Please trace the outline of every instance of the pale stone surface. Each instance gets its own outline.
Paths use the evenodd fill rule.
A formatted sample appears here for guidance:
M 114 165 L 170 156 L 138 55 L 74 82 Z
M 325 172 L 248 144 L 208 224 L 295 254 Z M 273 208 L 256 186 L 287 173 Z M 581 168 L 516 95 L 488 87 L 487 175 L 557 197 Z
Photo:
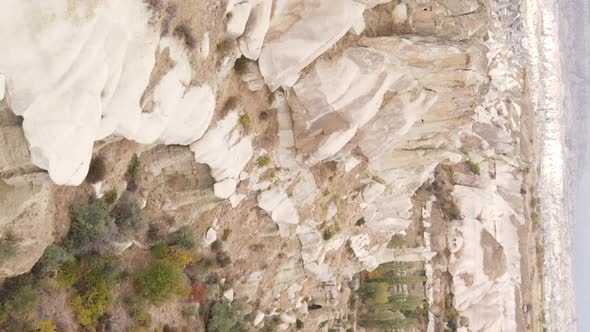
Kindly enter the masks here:
M 211 175 L 218 183 L 225 181 L 217 187 L 218 192 L 227 198 L 232 194 L 240 174 L 249 160 L 251 159 L 253 152 L 251 138 L 250 136 L 242 136 L 240 131 L 239 117 L 237 111 L 232 111 L 225 118 L 216 123 L 214 127 L 210 128 L 201 139 L 190 145 L 190 149 L 194 152 L 196 162 L 208 164 L 211 169 Z
M 44 3 L 42 14 L 53 19 L 45 22 L 41 30 L 27 18 L 33 9 L 34 4 L 10 0 L 5 5 L 12 10 L 0 13 L 0 38 L 11 51 L 0 53 L 0 70 L 10 82 L 11 105 L 15 113 L 24 117 L 23 127 L 29 143 L 33 163 L 47 170 L 55 184 L 79 185 L 87 174 L 94 141 L 115 134 L 143 143 L 188 144 L 200 137 L 209 124 L 214 108 L 215 102 L 212 90 L 207 86 L 186 88 L 186 84 L 190 82 L 190 65 L 182 47 L 175 40 L 167 39 L 160 40 L 159 34 L 148 23 L 150 14 L 142 3 L 137 1 L 103 1 L 92 8 L 92 4 L 75 6 L 72 11 L 67 10 L 68 0 L 52 0 Z M 148 83 L 158 49 L 168 48 L 176 66 L 163 77 L 146 99 L 151 107 L 150 112 L 143 112 L 140 102 Z M 92 10 L 94 15 L 85 18 L 85 12 Z M 201 105 L 197 110 L 195 104 Z
M 240 50 L 245 57 L 253 60 L 257 60 L 259 56 L 268 30 L 270 25 L 270 19 L 273 2 L 272 0 L 258 0 L 260 1 L 255 1 L 243 34 L 239 39 L 238 43 Z
M 365 6 L 352 0 L 288 0 L 278 16 L 274 16 L 261 52 L 259 61 L 262 74 L 271 90 L 275 90 L 282 85 L 291 86 L 297 79 L 300 71 L 329 48 L 349 30 L 362 14 Z M 325 17 L 330 17 L 329 21 Z

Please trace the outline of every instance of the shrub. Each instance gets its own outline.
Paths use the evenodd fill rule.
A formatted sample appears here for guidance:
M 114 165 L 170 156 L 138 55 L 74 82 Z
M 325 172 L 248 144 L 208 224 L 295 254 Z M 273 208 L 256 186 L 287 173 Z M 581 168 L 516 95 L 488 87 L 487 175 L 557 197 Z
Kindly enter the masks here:
M 120 275 L 120 263 L 116 258 L 103 256 L 89 255 L 75 264 L 68 264 L 70 268 L 69 274 L 73 276 L 74 286 L 75 291 L 69 302 L 71 308 L 79 323 L 87 329 L 94 329 L 99 322 L 99 318 L 103 316 L 113 300 L 112 289 Z
M 86 180 L 91 183 L 96 183 L 103 180 L 106 174 L 106 164 L 103 158 L 101 157 L 96 157 L 91 160 L 88 173 L 86 177 Z
M 105 193 L 104 197 L 104 201 L 107 205 L 111 205 L 115 203 L 117 201 L 118 197 L 117 191 L 114 189 L 112 189 Z
M 246 57 L 242 56 L 236 60 L 234 64 L 234 70 L 239 74 L 241 74 L 245 72 L 246 71 L 249 60 Z
M 211 250 L 216 252 L 221 250 L 222 248 L 222 243 L 219 239 L 215 241 L 211 244 Z
M 174 246 L 168 246 L 161 244 L 157 244 L 151 247 L 152 253 L 159 259 L 163 260 L 171 264 L 176 267 L 180 270 L 184 269 L 192 260 L 192 254 L 189 250 L 182 248 Z
M 226 252 L 220 251 L 216 253 L 216 260 L 217 264 L 221 267 L 225 267 L 231 264 L 231 258 L 230 258 L 228 253 Z
M 480 169 L 479 165 L 475 163 L 470 160 L 466 160 L 465 162 L 468 167 L 472 173 L 479 176 L 480 174 Z
M 140 171 L 140 166 L 141 168 L 139 156 L 136 154 L 134 154 L 128 166 L 127 173 L 127 180 L 130 182 L 135 182 L 139 179 Z
M 139 272 L 135 278 L 135 284 L 142 295 L 152 303 L 157 303 L 164 300 L 173 294 L 184 295 L 186 292 L 184 280 L 178 267 L 168 261 L 160 259 L 155 261 L 147 268 Z
M 298 319 L 296 321 L 296 329 L 299 330 L 303 329 L 304 328 L 304 324 L 302 320 Z
M 326 241 L 330 240 L 333 236 L 334 235 L 334 231 L 330 228 L 325 228 L 323 232 L 323 239 Z
M 186 305 L 188 306 L 184 306 L 181 310 L 181 314 L 186 320 L 190 320 L 192 318 L 196 316 L 197 312 L 197 308 L 193 305 Z
M 12 241 L 4 239 L 0 239 L 0 260 L 5 260 L 12 257 L 16 254 L 16 244 Z
M 107 241 L 117 233 L 117 231 L 114 219 L 110 217 L 106 204 L 101 200 L 96 200 L 86 205 L 77 204 L 73 206 L 71 214 L 72 220 L 68 235 L 68 245 L 73 249 L 81 249 L 87 244 L 94 241 Z
M 217 301 L 212 307 L 206 324 L 207 328 L 207 332 L 224 332 L 237 331 L 241 330 L 240 324 L 241 316 L 239 308 L 235 305 L 230 304 L 224 301 Z
M 268 166 L 270 163 L 270 159 L 268 155 L 267 155 L 260 157 L 257 162 L 257 166 L 261 168 L 264 167 Z
M 56 332 L 57 330 L 57 328 L 55 324 L 52 320 L 44 320 L 42 321 L 37 323 L 35 327 L 36 332 Z
M 195 283 L 192 288 L 192 292 L 191 297 L 193 302 L 202 304 L 204 303 L 206 299 L 208 294 L 207 289 L 202 283 Z
M 244 127 L 246 128 L 250 126 L 251 122 L 251 121 L 248 115 L 246 114 L 242 115 L 241 115 L 239 119 L 239 123 Z
M 188 226 L 184 226 L 179 229 L 170 235 L 169 244 L 179 247 L 187 249 L 191 249 L 195 247 L 195 244 L 192 232 Z
M 111 211 L 111 215 L 114 219 L 119 231 L 128 235 L 132 232 L 136 232 L 141 224 L 142 220 L 140 202 L 131 194 L 125 191 L 122 195 L 115 206 Z
M 123 299 L 124 304 L 130 317 L 135 321 L 138 326 L 148 328 L 151 324 L 151 316 L 145 310 L 144 306 L 143 301 L 140 297 L 136 296 L 131 297 L 129 296 Z
M 65 262 L 71 261 L 75 258 L 70 254 L 63 248 L 59 246 L 52 244 L 46 248 L 43 255 L 39 261 L 38 261 L 33 270 L 35 273 L 44 274 L 50 274 L 57 273 Z
M 225 229 L 223 233 L 222 238 L 223 241 L 227 241 L 232 232 L 231 229 Z
M 69 303 L 71 308 L 79 323 L 86 328 L 92 328 L 98 323 L 98 319 L 103 316 L 112 301 L 112 296 L 111 291 L 105 280 L 96 280 L 90 285 L 80 285 L 83 290 L 74 296 Z
M 460 219 L 461 216 L 461 212 L 457 204 L 453 201 L 451 201 L 450 204 L 448 212 L 448 216 L 452 219 L 450 220 L 455 220 Z
M 219 55 L 223 55 L 225 52 L 225 42 L 226 41 L 222 40 L 216 44 L 216 53 Z
M 364 225 L 366 221 L 365 220 L 364 218 L 361 218 L 357 220 L 355 224 L 356 226 L 360 226 Z

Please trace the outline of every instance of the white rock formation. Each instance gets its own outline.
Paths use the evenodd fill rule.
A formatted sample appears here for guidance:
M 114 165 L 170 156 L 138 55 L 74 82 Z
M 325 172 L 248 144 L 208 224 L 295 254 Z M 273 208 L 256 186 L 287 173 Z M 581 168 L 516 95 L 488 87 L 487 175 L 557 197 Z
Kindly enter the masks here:
M 237 112 L 233 111 L 228 114 L 225 118 L 217 122 L 215 126 L 209 129 L 201 139 L 190 145 L 190 149 L 195 153 L 195 160 L 199 163 L 203 163 L 208 164 L 211 169 L 211 175 L 217 181 L 216 194 L 222 198 L 227 198 L 233 193 L 241 172 L 252 156 L 253 152 L 251 138 L 250 136 L 242 136 L 239 121 L 239 116 Z
M 273 16 L 260 56 L 259 63 L 262 74 L 271 90 L 275 90 L 282 85 L 289 86 L 293 85 L 298 78 L 300 71 L 336 43 L 352 26 L 362 15 L 365 6 L 353 0 L 288 0 L 277 16 Z
M 30 147 L 32 160 L 35 165 L 48 170 L 54 183 L 76 185 L 82 183 L 88 169 L 94 141 L 115 134 L 143 143 L 189 144 L 201 136 L 209 124 L 215 105 L 213 93 L 209 87 L 185 87 L 191 81 L 190 66 L 183 49 L 173 40 L 167 39 L 160 41 L 159 33 L 148 23 L 150 15 L 141 1 L 104 1 L 70 6 L 68 0 L 48 0 L 41 9 L 34 3 L 10 0 L 4 5 L 12 10 L 0 12 L 0 37 L 5 48 L 12 51 L 0 53 L 0 69 L 9 83 L 12 107 L 15 113 L 24 117 L 23 125 Z M 177 63 L 147 95 L 144 104 L 140 104 L 155 64 L 155 53 L 166 48 L 170 49 L 170 57 Z M 48 20 L 41 17 L 53 17 Z

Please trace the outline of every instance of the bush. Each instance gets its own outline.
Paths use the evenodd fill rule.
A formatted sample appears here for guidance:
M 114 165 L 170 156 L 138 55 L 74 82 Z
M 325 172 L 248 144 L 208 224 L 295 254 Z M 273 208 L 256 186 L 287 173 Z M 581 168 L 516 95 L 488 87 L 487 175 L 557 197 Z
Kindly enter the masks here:
M 101 157 L 96 157 L 91 160 L 88 173 L 86 177 L 86 180 L 91 183 L 96 183 L 103 180 L 106 174 L 107 169 L 106 168 L 106 164 L 103 158 Z
M 184 280 L 178 267 L 171 263 L 165 260 L 159 259 L 154 262 L 146 269 L 139 272 L 135 278 L 135 284 L 142 295 L 152 303 L 157 303 L 164 300 L 173 294 L 182 295 L 186 294 L 186 286 Z
M 170 235 L 169 244 L 179 247 L 187 249 L 191 249 L 195 247 L 195 244 L 192 232 L 188 226 L 184 226 L 179 229 Z
M 33 270 L 36 274 L 41 274 L 41 275 L 57 273 L 65 262 L 71 261 L 75 258 L 63 248 L 59 246 L 52 244 L 46 248 L 43 255 L 40 259 L 36 264 Z
M 110 206 L 111 205 L 117 201 L 118 197 L 117 191 L 114 189 L 112 189 L 105 193 L 104 198 L 104 202 L 108 205 Z
M 128 296 L 123 299 L 124 304 L 130 317 L 135 321 L 138 326 L 146 328 L 151 325 L 151 317 L 145 310 L 144 306 L 143 301 L 140 297 L 136 296 L 130 297 Z
M 251 121 L 248 115 L 246 114 L 239 116 L 239 122 L 243 127 L 248 128 L 250 126 L 251 122 Z
M 257 166 L 260 168 L 268 166 L 270 163 L 270 159 L 268 155 L 267 155 L 260 157 L 257 161 Z
M 467 165 L 471 172 L 472 173 L 479 176 L 480 174 L 480 169 L 479 165 L 475 163 L 470 160 L 466 160 L 465 163 Z
M 222 236 L 222 241 L 227 241 L 232 232 L 231 229 L 225 229 Z
M 195 283 L 192 288 L 192 292 L 191 297 L 192 297 L 192 301 L 196 303 L 204 304 L 208 294 L 207 289 L 202 283 Z
M 141 209 L 140 204 L 133 194 L 126 192 L 124 192 L 111 212 L 111 215 L 114 219 L 119 231 L 125 234 L 132 235 L 128 233 L 133 233 L 137 231 L 142 222 Z
M 141 168 L 139 156 L 136 154 L 134 154 L 128 166 L 127 173 L 127 181 L 130 182 L 135 182 L 139 179 L 140 171 L 140 166 Z
M 113 300 L 112 289 L 121 274 L 120 263 L 116 258 L 92 255 L 89 255 L 74 264 L 66 264 L 68 267 L 68 274 L 71 278 L 70 282 L 73 282 L 75 292 L 69 301 L 70 306 L 79 323 L 87 329 L 94 329 L 98 323 L 100 318 L 103 316 Z
M 234 64 L 234 70 L 237 72 L 235 73 L 241 74 L 245 72 L 246 71 L 249 60 L 246 57 L 242 56 L 236 60 Z
M 86 205 L 77 204 L 73 207 L 71 214 L 72 222 L 69 230 L 67 242 L 69 247 L 77 250 L 82 249 L 88 244 L 94 241 L 101 241 L 106 242 L 114 236 L 117 232 L 115 221 L 110 215 L 106 205 L 102 200 L 96 200 Z
M 304 324 L 302 320 L 298 319 L 296 321 L 296 329 L 299 330 L 303 329 L 304 328 Z
M 207 328 L 207 332 L 223 332 L 240 331 L 241 329 L 240 323 L 241 319 L 241 314 L 239 309 L 236 305 L 232 305 L 224 301 L 220 301 L 215 303 L 212 307 L 206 324 Z
M 12 257 L 16 254 L 16 244 L 12 241 L 8 241 L 4 239 L 3 239 L 1 240 L 0 241 L 0 260 L 4 260 L 8 259 Z
M 225 267 L 231 264 L 231 258 L 230 258 L 228 253 L 226 252 L 221 251 L 216 253 L 216 260 L 217 264 L 221 267 Z
M 52 320 L 44 320 L 42 321 L 37 323 L 35 327 L 36 332 L 56 332 L 57 330 L 57 328 L 55 324 Z
M 365 220 L 364 218 L 361 218 L 357 220 L 355 224 L 356 226 L 360 226 L 364 225 L 366 221 Z

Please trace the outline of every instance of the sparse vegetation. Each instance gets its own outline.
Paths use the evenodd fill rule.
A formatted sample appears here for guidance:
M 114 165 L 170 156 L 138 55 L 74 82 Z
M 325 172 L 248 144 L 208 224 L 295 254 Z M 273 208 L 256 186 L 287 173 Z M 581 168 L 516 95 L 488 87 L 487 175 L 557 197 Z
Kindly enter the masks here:
M 480 169 L 479 165 L 475 163 L 470 160 L 466 160 L 465 163 L 471 172 L 473 174 L 479 176 L 480 174 Z
M 95 183 L 99 182 L 103 180 L 106 174 L 106 164 L 103 158 L 99 156 L 100 157 L 96 157 L 91 160 L 88 173 L 86 177 L 86 180 L 91 183 Z
M 455 180 L 454 171 L 452 167 L 448 165 L 443 165 L 442 168 L 451 184 L 455 184 Z
M 461 212 L 458 206 L 453 199 L 452 201 L 451 199 L 449 206 L 449 210 L 448 208 L 447 214 L 450 218 L 452 220 L 457 220 L 461 218 Z

